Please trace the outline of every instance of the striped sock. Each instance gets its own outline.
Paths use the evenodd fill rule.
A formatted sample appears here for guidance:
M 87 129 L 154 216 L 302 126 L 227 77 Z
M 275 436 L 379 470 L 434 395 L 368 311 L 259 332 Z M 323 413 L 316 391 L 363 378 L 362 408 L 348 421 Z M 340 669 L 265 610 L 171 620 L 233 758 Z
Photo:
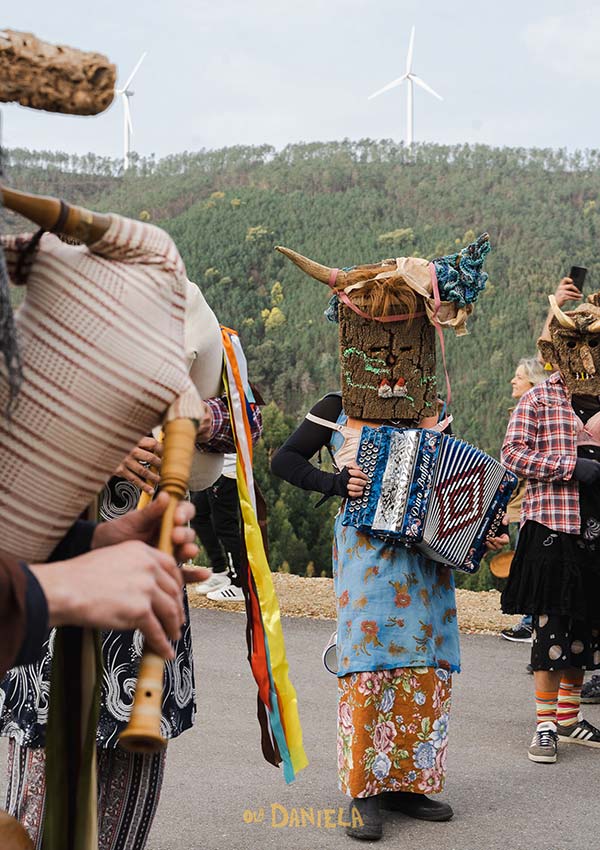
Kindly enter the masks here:
M 557 703 L 557 691 L 549 692 L 535 690 L 535 694 L 537 723 L 538 727 L 542 723 L 550 722 L 556 725 Z
M 568 676 L 561 680 L 560 687 L 558 692 L 557 713 L 557 722 L 562 726 L 572 726 L 577 723 L 580 708 L 583 674 L 574 677 Z

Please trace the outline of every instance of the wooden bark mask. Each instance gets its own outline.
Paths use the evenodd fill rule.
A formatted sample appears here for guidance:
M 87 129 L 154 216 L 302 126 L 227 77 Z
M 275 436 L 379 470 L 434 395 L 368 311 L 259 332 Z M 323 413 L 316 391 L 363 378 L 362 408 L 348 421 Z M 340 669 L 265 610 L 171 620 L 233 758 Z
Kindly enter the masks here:
M 436 357 L 434 328 L 424 316 L 400 322 L 382 323 L 358 316 L 349 307 L 341 305 L 339 320 L 340 360 L 344 411 L 351 417 L 368 420 L 384 420 L 393 419 L 416 420 L 435 413 L 436 392 Z
M 539 340 L 538 346 L 545 360 L 553 364 L 559 370 L 569 392 L 574 395 L 593 396 L 600 396 L 600 293 L 594 293 L 588 297 L 588 303 L 581 305 L 572 311 L 563 312 L 558 306 L 553 295 L 549 297 L 554 316 L 550 324 L 551 341 Z
M 452 327 L 458 335 L 466 332 L 465 323 L 473 304 L 488 278 L 480 269 L 490 248 L 488 235 L 484 234 L 460 252 L 430 261 L 418 258 L 387 259 L 375 264 L 356 266 L 349 269 L 331 269 L 286 248 L 277 249 L 311 277 L 328 284 L 334 293 L 325 316 L 339 323 L 341 383 L 344 410 L 350 417 L 369 420 L 398 419 L 416 421 L 435 414 L 437 409 L 435 325 Z

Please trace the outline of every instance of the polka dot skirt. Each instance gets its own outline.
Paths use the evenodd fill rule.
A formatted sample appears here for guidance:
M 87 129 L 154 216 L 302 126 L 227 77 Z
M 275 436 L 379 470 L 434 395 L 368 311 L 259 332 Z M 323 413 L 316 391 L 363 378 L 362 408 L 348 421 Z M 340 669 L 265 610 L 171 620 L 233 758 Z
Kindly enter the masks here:
M 534 670 L 543 670 L 547 671 L 560 670 L 572 667 L 588 670 L 600 669 L 600 623 L 590 624 L 566 616 L 541 614 L 533 616 L 533 639 L 531 661 Z

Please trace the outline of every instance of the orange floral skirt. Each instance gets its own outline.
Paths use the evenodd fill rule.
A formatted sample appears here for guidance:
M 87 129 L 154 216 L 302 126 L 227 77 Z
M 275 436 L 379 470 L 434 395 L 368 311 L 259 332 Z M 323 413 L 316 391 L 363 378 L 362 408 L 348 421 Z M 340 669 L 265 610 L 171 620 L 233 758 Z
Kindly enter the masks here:
M 385 791 L 400 790 L 426 794 L 440 792 L 444 787 L 452 679 L 451 674 L 445 669 L 405 667 L 395 669 L 351 674 L 338 678 L 338 720 L 337 735 L 338 777 L 340 790 L 354 798 L 373 796 Z

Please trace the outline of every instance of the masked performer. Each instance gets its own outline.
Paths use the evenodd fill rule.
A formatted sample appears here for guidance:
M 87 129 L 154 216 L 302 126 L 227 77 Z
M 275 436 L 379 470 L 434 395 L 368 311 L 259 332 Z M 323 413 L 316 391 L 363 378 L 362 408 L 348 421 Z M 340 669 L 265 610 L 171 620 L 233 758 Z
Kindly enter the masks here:
M 550 324 L 550 340 L 538 340 L 543 359 L 559 370 L 523 396 L 511 417 L 502 451 L 504 465 L 527 481 L 521 510 L 522 525 L 507 587 L 501 599 L 505 613 L 533 613 L 533 640 L 531 658 L 534 676 L 537 725 L 527 756 L 534 762 L 556 762 L 558 741 L 600 748 L 600 731 L 582 718 L 579 712 L 581 687 L 585 670 L 600 668 L 600 409 L 600 293 L 596 293 L 572 312 L 562 312 L 553 296 L 549 296 L 554 316 Z
M 340 511 L 334 525 L 333 572 L 337 600 L 338 704 L 338 774 L 340 789 L 352 798 L 347 833 L 354 838 L 373 840 L 382 837 L 381 807 L 425 820 L 448 821 L 453 813 L 449 804 L 430 800 L 425 794 L 441 792 L 444 784 L 452 677 L 460 665 L 453 572 L 401 544 L 387 543 L 343 524 Z M 486 235 L 458 254 L 429 263 L 423 259 L 403 258 L 341 271 L 322 266 L 286 249 L 282 251 L 309 275 L 332 286 L 334 294 L 326 315 L 339 323 L 342 393 L 327 395 L 313 407 L 304 421 L 273 458 L 272 472 L 300 487 L 330 495 L 358 497 L 363 492 L 366 476 L 355 463 L 361 426 L 387 424 L 399 427 L 438 427 L 434 322 L 454 327 L 457 333 L 465 333 L 465 321 L 487 277 L 480 269 L 490 246 Z M 331 446 L 337 471 L 329 474 L 314 467 L 309 460 L 325 445 Z

